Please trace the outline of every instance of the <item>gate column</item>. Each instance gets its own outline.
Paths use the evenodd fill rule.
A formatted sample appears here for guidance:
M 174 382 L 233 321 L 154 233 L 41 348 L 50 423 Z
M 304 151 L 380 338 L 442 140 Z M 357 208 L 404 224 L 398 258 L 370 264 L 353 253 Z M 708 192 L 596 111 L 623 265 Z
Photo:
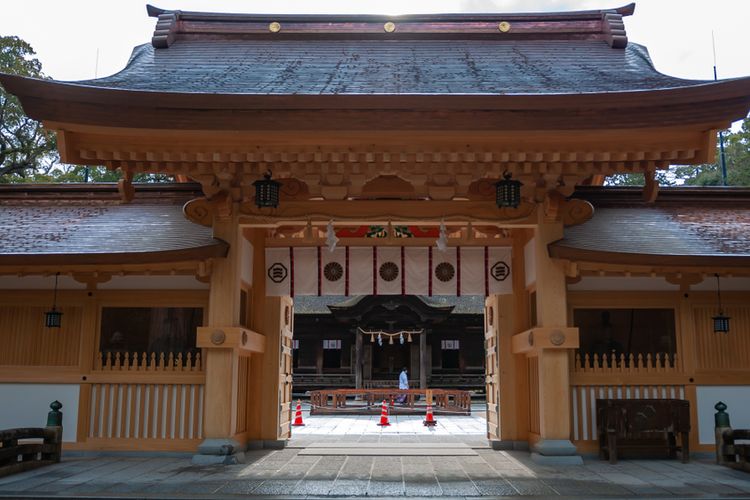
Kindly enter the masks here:
M 205 381 L 203 415 L 203 431 L 205 439 L 198 447 L 198 454 L 192 458 L 195 464 L 211 464 L 218 463 L 229 464 L 243 462 L 247 439 L 246 424 L 247 385 L 249 356 L 253 353 L 264 352 L 265 340 L 262 335 L 242 327 L 240 319 L 241 258 L 243 258 L 236 216 L 227 216 L 214 219 L 213 229 L 214 236 L 226 242 L 230 246 L 226 258 L 214 260 L 211 275 L 207 326 L 199 328 L 197 334 L 197 347 L 202 348 L 205 356 Z
M 529 362 L 529 440 L 532 447 L 532 459 L 544 463 L 557 463 L 580 464 L 582 461 L 570 439 L 571 426 L 570 419 L 569 350 L 578 347 L 578 328 L 567 327 L 567 310 L 565 274 L 561 265 L 549 258 L 547 247 L 549 243 L 563 238 L 563 223 L 548 223 L 540 219 L 534 237 L 533 257 L 536 277 L 536 324 L 529 329 L 514 336 L 512 340 L 513 354 L 525 354 Z

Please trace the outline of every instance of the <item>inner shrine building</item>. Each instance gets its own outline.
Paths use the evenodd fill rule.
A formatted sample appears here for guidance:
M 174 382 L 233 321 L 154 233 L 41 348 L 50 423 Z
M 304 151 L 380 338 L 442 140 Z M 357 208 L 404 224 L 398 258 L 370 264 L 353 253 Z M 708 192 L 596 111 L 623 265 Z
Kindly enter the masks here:
M 532 14 L 316 15 L 225 14 L 148 9 L 156 24 L 152 39 L 135 48 L 124 70 L 101 79 L 67 82 L 0 74 L 0 85 L 19 99 L 26 113 L 56 133 L 62 162 L 118 169 L 123 177 L 117 185 L 0 185 L 0 397 L 4 405 L 0 428 L 34 426 L 52 399 L 64 403 L 64 448 L 82 450 L 181 450 L 223 463 L 247 447 L 280 447 L 289 439 L 293 386 L 330 381 L 355 387 L 395 377 L 403 364 L 409 367 L 415 384 L 425 388 L 474 383 L 487 397 L 487 437 L 495 448 L 530 448 L 536 460 L 570 458 L 596 450 L 596 399 L 685 399 L 691 403 L 691 450 L 713 450 L 713 404 L 725 401 L 736 425 L 750 427 L 750 196 L 745 189 L 659 188 L 654 174 L 673 165 L 713 163 L 717 133 L 746 116 L 750 107 L 750 78 L 715 81 L 684 80 L 658 73 L 644 47 L 628 39 L 624 19 L 634 13 L 634 4 L 616 9 Z M 617 173 L 643 173 L 643 188 L 603 188 L 603 178 Z M 294 308 L 309 297 L 330 297 L 317 323 Z M 139 173 L 168 174 L 181 183 L 137 185 L 132 180 Z M 404 347 L 379 346 L 376 336 L 407 332 Z M 474 301 L 474 318 L 457 318 L 460 301 Z M 728 331 L 713 328 L 716 317 L 731 318 Z

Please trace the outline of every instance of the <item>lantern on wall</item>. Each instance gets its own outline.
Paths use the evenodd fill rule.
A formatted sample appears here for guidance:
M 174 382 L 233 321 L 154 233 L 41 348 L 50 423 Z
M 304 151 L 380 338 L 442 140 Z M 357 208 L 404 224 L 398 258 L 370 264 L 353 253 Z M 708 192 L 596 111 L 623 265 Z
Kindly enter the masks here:
M 56 309 L 56 297 L 58 285 L 59 271 L 55 276 L 55 282 L 53 300 L 53 305 L 51 310 L 45 313 L 45 326 L 48 328 L 61 328 L 61 319 L 62 313 Z
M 720 279 L 718 274 L 719 273 L 715 274 L 717 281 L 717 292 L 719 312 L 718 315 L 713 317 L 713 323 L 714 333 L 725 333 L 725 334 L 729 332 L 729 323 L 730 317 L 724 315 L 721 303 L 720 286 Z
M 521 189 L 522 183 L 517 180 L 513 180 L 511 172 L 505 171 L 503 175 L 504 178 L 495 184 L 496 190 L 496 203 L 499 208 L 511 207 L 512 208 L 517 208 L 521 201 Z
M 256 181 L 253 184 L 256 190 L 255 197 L 255 203 L 258 208 L 269 207 L 276 208 L 279 203 L 279 195 L 281 183 L 272 179 L 272 174 L 269 169 L 264 175 L 264 178 Z

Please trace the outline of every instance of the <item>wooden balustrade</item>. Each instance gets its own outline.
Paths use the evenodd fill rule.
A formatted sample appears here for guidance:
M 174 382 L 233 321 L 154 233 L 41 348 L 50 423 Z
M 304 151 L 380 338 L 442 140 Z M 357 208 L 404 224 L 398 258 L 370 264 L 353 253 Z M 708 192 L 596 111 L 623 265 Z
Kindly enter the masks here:
M 382 402 L 386 401 L 389 405 L 389 413 L 394 414 L 425 414 L 429 392 L 433 398 L 432 403 L 435 414 L 471 415 L 471 397 L 468 391 L 448 389 L 412 389 L 382 388 L 380 389 L 331 389 L 311 391 L 310 395 L 311 415 L 342 414 L 380 414 Z M 403 403 L 394 404 L 399 398 L 403 398 Z
M 96 383 L 91 385 L 89 406 L 90 410 L 87 442 L 98 443 L 107 448 L 136 449 L 160 449 L 193 450 L 203 435 L 203 419 L 204 385 L 192 383 Z
M 612 353 L 594 354 L 585 353 L 581 355 L 580 351 L 576 351 L 573 366 L 573 373 L 612 374 L 640 374 L 674 372 L 679 370 L 679 366 L 677 354 L 659 353 L 654 354 L 648 353 L 645 356 L 641 353 L 636 354 Z
M 203 368 L 200 352 L 174 353 L 138 352 L 118 352 L 99 352 L 96 358 L 94 369 L 105 371 L 155 371 L 178 372 L 201 372 Z

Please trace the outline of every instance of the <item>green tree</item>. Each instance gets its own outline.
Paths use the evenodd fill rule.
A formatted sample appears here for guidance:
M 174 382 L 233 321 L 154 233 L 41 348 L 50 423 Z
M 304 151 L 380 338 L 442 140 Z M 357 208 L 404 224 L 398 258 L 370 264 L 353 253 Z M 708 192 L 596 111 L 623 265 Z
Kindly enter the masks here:
M 725 158 L 727 173 L 727 186 L 750 186 L 750 115 L 743 122 L 739 131 L 735 132 L 724 131 Z M 676 177 L 684 181 L 684 185 L 699 186 L 722 186 L 722 176 L 720 148 L 717 144 L 716 162 L 709 164 L 675 167 L 674 172 Z
M 727 169 L 727 186 L 750 186 L 750 115 L 743 122 L 738 132 L 724 131 L 725 158 Z M 721 156 L 718 138 L 715 162 L 708 164 L 672 166 L 668 171 L 657 171 L 657 178 L 662 186 L 678 185 L 695 186 L 722 186 Z M 643 174 L 636 173 L 634 174 L 617 174 L 606 178 L 605 184 L 616 186 L 644 186 Z
M 40 123 L 27 117 L 24 113 L 16 97 L 7 93 L 0 87 L 0 182 L 12 182 L 14 178 L 21 179 L 34 172 L 49 172 L 58 159 L 54 134 L 44 130 Z M 29 44 L 14 36 L 0 37 L 0 72 L 15 74 L 23 76 L 42 78 L 41 63 L 34 57 L 35 53 Z
M 17 98 L 0 87 L 0 183 L 65 183 L 88 182 L 115 182 L 120 179 L 120 174 L 101 166 L 88 167 L 77 165 L 60 164 L 55 134 L 44 129 L 40 123 L 26 116 Z M 0 72 L 29 77 L 44 78 L 40 61 L 34 57 L 35 53 L 32 47 L 26 42 L 14 36 L 0 36 Z M 174 180 L 172 176 L 160 174 L 135 174 L 133 181 L 138 182 L 166 182 Z

